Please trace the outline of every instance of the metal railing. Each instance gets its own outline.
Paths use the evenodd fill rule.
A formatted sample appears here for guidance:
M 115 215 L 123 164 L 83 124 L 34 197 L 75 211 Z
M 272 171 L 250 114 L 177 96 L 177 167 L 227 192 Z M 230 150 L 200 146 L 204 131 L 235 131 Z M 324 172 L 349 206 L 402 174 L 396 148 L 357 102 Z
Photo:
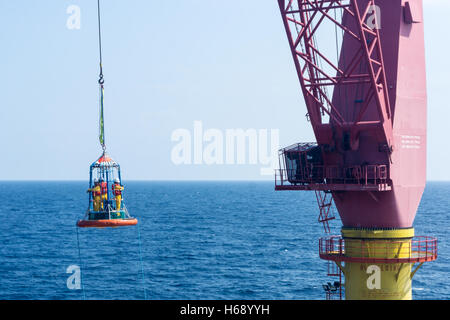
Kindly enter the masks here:
M 354 239 L 345 239 L 340 236 L 333 236 L 319 239 L 319 254 L 321 259 L 328 260 L 349 262 L 372 263 L 413 263 L 431 261 L 437 259 L 437 239 L 433 237 L 421 236 L 416 236 L 410 240 L 404 239 L 372 239 L 368 240 Z
M 307 167 L 300 167 L 296 169 L 277 169 L 275 176 L 275 184 L 278 186 L 298 184 L 345 184 L 373 185 L 384 184 L 388 183 L 389 177 L 388 165 L 377 165 L 349 166 L 341 167 L 334 165 L 327 166 L 325 165 L 311 165 Z

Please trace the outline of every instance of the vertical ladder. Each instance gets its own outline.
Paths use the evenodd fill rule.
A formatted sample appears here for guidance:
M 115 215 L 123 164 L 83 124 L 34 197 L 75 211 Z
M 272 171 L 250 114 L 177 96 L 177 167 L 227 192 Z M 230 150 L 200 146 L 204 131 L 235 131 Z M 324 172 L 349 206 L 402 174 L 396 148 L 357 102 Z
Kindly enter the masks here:
M 318 221 L 323 224 L 324 229 L 325 233 L 329 234 L 330 230 L 329 221 L 335 219 L 335 215 L 331 209 L 332 208 L 333 200 L 331 192 L 327 191 L 325 191 L 315 190 L 315 193 L 319 208 L 319 214 Z
M 328 269 L 327 271 L 327 275 L 331 277 L 338 277 L 338 281 L 337 279 L 332 283 L 328 282 L 327 287 L 328 285 L 328 290 L 326 290 L 326 299 L 329 300 L 342 300 L 342 272 L 335 262 L 331 261 L 327 261 L 328 266 L 327 264 Z
M 319 208 L 319 214 L 318 221 L 323 224 L 324 230 L 326 234 L 330 234 L 330 228 L 329 221 L 333 220 L 336 218 L 332 209 L 333 202 L 332 193 L 329 191 L 325 191 L 315 190 L 316 197 Z M 342 300 L 342 272 L 338 266 L 332 261 L 327 261 L 327 276 L 332 277 L 337 277 L 340 279 L 332 282 L 334 283 L 328 282 L 324 287 L 326 294 L 326 300 Z

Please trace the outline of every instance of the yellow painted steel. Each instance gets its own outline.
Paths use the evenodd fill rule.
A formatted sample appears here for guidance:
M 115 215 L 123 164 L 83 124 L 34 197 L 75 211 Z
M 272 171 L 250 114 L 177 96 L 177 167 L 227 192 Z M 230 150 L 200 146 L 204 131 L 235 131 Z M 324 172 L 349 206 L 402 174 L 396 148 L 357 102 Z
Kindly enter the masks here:
M 372 239 L 387 239 L 410 238 L 414 237 L 414 228 L 390 229 L 378 229 L 356 228 L 342 228 L 342 234 L 344 238 L 354 238 L 365 239 L 363 238 Z
M 389 261 L 384 261 L 387 263 L 372 263 L 346 262 L 343 268 L 345 279 L 345 294 L 347 300 L 412 300 L 412 283 L 411 263 L 389 263 Z M 409 258 L 412 254 L 411 244 L 414 233 L 414 228 L 402 229 L 372 229 L 342 228 L 342 234 L 345 245 L 345 255 L 354 258 L 376 258 L 389 260 L 399 258 Z

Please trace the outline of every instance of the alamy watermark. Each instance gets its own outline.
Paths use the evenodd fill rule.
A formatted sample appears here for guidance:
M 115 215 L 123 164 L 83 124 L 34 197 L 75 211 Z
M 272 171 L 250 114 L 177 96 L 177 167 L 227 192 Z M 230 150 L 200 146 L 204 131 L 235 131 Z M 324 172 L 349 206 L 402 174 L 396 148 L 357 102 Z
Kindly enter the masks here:
M 71 274 L 67 279 L 66 284 L 68 289 L 73 290 L 80 290 L 81 288 L 81 270 L 79 266 L 77 265 L 71 265 L 67 267 L 66 272 L 67 273 Z
M 367 15 L 366 25 L 372 30 L 378 29 L 377 30 L 381 29 L 381 10 L 379 6 L 375 5 L 371 5 L 368 10 Z
M 172 147 L 171 156 L 171 161 L 176 165 L 260 165 L 260 175 L 273 175 L 277 166 L 279 145 L 279 129 L 245 129 L 239 128 L 222 130 L 214 128 L 204 129 L 202 121 L 194 121 L 192 130 L 180 128 L 173 131 L 171 137 L 171 141 L 177 143 Z
M 81 29 L 81 10 L 79 6 L 77 5 L 71 5 L 67 7 L 66 12 L 69 16 L 66 21 L 66 27 L 70 30 L 77 30 Z
M 379 266 L 375 265 L 370 265 L 367 269 L 366 273 L 370 275 L 366 281 L 366 285 L 369 290 L 380 289 L 381 289 L 381 270 Z

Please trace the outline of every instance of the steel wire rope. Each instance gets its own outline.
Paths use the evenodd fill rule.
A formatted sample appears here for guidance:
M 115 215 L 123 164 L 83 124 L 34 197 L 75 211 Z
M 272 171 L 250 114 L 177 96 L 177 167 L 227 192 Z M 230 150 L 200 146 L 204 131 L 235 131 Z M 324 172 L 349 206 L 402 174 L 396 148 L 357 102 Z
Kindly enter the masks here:
M 86 297 L 84 285 L 82 274 L 84 268 L 83 267 L 83 261 L 82 259 L 80 246 L 79 233 L 78 226 L 76 226 L 77 241 L 78 255 L 79 261 L 80 267 L 79 265 L 80 271 L 80 280 L 83 296 L 83 300 L 86 300 Z

